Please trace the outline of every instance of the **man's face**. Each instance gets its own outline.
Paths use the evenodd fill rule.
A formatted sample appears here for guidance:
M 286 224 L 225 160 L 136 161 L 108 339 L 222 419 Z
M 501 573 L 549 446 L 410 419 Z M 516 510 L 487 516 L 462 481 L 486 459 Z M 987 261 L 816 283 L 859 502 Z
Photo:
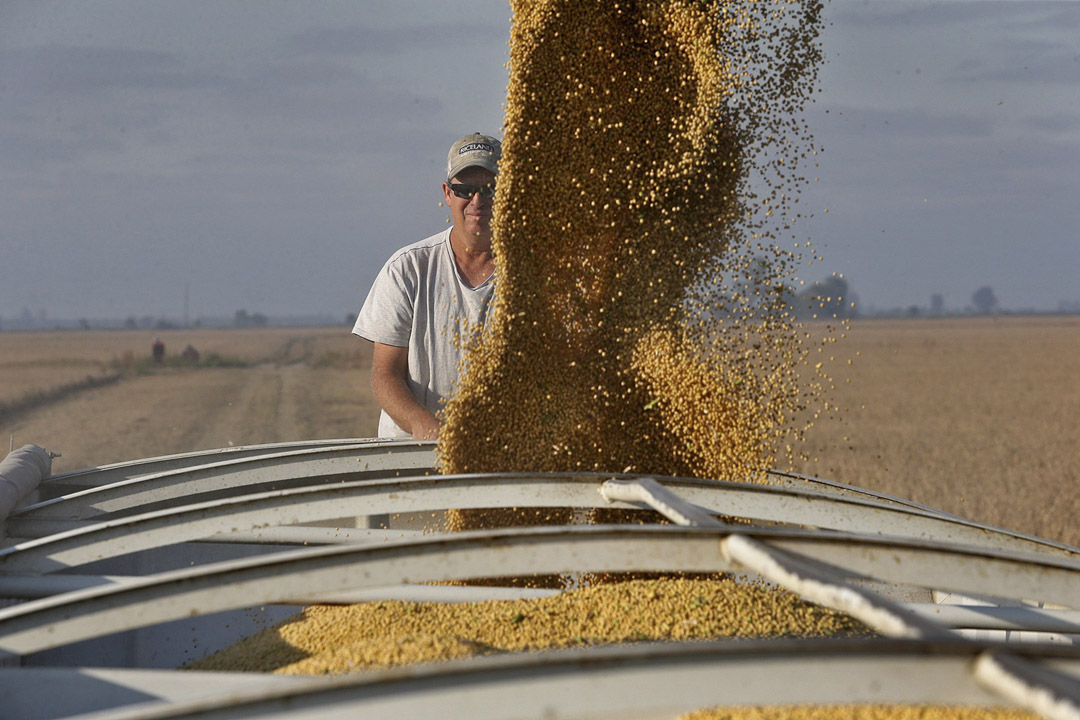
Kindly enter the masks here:
M 484 192 L 476 192 L 466 199 L 458 196 L 451 187 L 451 184 L 494 188 L 495 177 L 493 173 L 484 168 L 474 166 L 463 169 L 448 183 L 443 183 L 444 199 L 450 209 L 454 225 L 464 231 L 470 237 L 490 241 L 493 198 L 484 197 Z

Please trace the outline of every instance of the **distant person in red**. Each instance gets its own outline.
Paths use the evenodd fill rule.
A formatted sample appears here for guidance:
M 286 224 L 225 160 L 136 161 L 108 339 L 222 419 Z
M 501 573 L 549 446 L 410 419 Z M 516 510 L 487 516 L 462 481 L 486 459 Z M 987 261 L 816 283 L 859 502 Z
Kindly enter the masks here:
M 155 362 L 162 362 L 165 354 L 165 345 L 159 338 L 155 338 L 152 348 L 152 355 Z

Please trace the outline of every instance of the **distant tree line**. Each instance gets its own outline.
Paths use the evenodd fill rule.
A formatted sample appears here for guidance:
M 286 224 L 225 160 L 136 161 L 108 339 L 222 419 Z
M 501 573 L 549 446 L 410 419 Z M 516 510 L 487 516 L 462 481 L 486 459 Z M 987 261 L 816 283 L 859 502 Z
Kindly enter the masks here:
M 813 284 L 794 295 L 792 303 L 796 317 L 800 319 L 849 319 L 857 316 L 856 299 L 850 290 L 847 280 L 839 275 L 833 275 L 824 280 Z
M 179 324 L 166 318 L 156 318 L 150 315 L 145 315 L 138 318 L 134 316 L 128 316 L 123 323 L 123 328 L 128 330 L 141 329 L 146 329 L 167 330 L 179 328 Z
M 998 311 L 998 301 L 994 292 L 990 286 L 983 286 L 976 290 L 972 296 L 972 302 L 976 311 L 980 314 L 990 314 Z
M 250 314 L 245 310 L 236 310 L 234 318 L 234 325 L 238 328 L 265 327 L 269 324 L 267 316 L 261 313 L 254 313 Z
M 798 319 L 850 319 L 858 316 L 856 297 L 845 278 L 839 275 L 834 275 L 820 282 L 816 282 L 798 293 L 790 292 L 787 298 Z M 988 315 L 1000 312 L 999 300 L 991 286 L 981 286 L 971 295 L 971 304 L 961 312 Z M 948 314 L 943 293 L 933 293 L 930 298 L 929 313 L 935 317 Z M 874 314 L 919 316 L 926 313 L 927 308 L 914 305 L 898 309 L 888 312 Z

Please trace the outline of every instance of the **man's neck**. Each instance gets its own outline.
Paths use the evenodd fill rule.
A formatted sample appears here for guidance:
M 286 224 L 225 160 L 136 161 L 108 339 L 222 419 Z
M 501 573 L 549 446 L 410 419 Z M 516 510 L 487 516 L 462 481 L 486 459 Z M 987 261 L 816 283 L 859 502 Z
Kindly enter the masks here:
M 451 247 L 457 267 L 470 286 L 475 287 L 485 281 L 494 272 L 494 260 L 491 247 L 490 237 L 468 237 L 466 233 L 455 226 L 451 230 L 450 237 Z

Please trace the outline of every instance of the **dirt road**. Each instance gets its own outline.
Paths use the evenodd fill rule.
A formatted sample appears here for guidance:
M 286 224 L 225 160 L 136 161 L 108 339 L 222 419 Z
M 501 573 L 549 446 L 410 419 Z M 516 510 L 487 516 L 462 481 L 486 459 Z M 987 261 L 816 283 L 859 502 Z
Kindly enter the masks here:
M 371 437 L 377 432 L 377 409 L 370 398 L 368 369 L 317 367 L 304 363 L 285 364 L 265 363 L 250 367 L 169 370 L 128 378 L 112 385 L 79 393 L 65 400 L 22 415 L 9 433 L 13 433 L 15 447 L 31 442 L 63 455 L 54 461 L 54 473 L 137 458 L 240 445 L 304 439 Z

